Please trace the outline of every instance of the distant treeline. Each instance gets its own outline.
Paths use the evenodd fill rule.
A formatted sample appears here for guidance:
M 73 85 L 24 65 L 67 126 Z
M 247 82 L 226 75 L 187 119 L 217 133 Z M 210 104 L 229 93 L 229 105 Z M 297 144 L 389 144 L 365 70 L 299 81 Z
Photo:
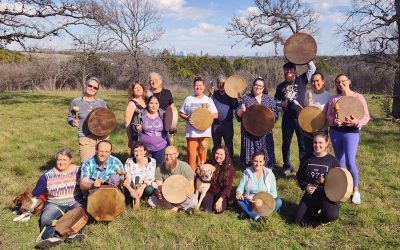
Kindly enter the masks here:
M 86 78 L 93 76 L 98 77 L 105 88 L 126 89 L 133 80 L 132 76 L 134 62 L 128 56 L 122 53 L 105 53 L 101 54 L 89 53 L 23 53 L 4 50 L 0 50 L 0 91 L 31 90 L 81 89 Z M 284 57 L 224 57 L 194 56 L 180 57 L 174 56 L 165 51 L 158 54 L 141 56 L 142 69 L 139 80 L 147 84 L 147 75 L 154 70 L 163 76 L 164 84 L 171 86 L 178 91 L 188 91 L 191 87 L 193 76 L 200 75 L 206 79 L 207 83 L 212 80 L 215 82 L 216 77 L 221 74 L 228 76 L 238 74 L 244 77 L 251 83 L 253 79 L 260 76 L 265 79 L 271 92 L 283 79 L 282 66 L 284 62 Z M 315 60 L 317 70 L 325 75 L 328 90 L 333 91 L 334 86 L 333 82 L 336 75 L 343 73 L 348 74 L 353 84 L 353 89 L 363 93 L 391 93 L 394 79 L 394 71 L 383 69 L 373 63 L 367 63 L 365 58 L 358 56 L 321 56 Z M 304 72 L 306 66 L 299 66 L 297 70 L 299 74 Z

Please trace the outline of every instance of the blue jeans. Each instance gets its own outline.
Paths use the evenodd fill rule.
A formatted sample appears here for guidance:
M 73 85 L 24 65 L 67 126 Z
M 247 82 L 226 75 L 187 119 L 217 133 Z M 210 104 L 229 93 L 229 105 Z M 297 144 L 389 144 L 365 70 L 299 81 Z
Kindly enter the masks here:
M 162 149 L 158 151 L 154 151 L 150 152 L 149 150 L 149 157 L 151 157 L 155 159 L 156 160 L 156 164 L 158 168 L 159 167 L 163 164 L 164 160 L 164 158 L 165 148 Z
M 224 143 L 225 145 L 228 149 L 232 160 L 233 160 L 234 153 L 233 144 L 234 131 L 233 124 L 233 120 L 232 122 L 228 122 L 220 124 L 218 122 L 214 122 L 212 126 L 212 130 L 213 148 L 213 153 L 215 148 L 221 146 L 222 137 L 224 139 Z
M 42 235 L 42 239 L 44 240 L 55 236 L 55 229 L 53 225 L 52 227 L 53 220 L 57 220 L 62 217 L 63 214 L 61 212 L 65 213 L 77 207 L 83 206 L 82 205 L 82 204 L 78 202 L 71 206 L 61 206 L 53 203 L 47 202 L 46 201 L 45 207 L 41 215 L 40 220 L 40 230 L 42 231 L 44 227 L 45 229 Z
M 237 203 L 240 207 L 251 219 L 256 220 L 259 216 L 252 210 L 252 206 L 250 202 L 246 199 L 244 201 L 240 200 L 237 200 Z M 278 197 L 276 198 L 275 199 L 275 210 L 273 211 L 277 212 L 279 211 L 282 205 L 282 200 Z
M 283 168 L 284 170 L 289 169 L 291 169 L 290 160 L 290 146 L 293 136 L 294 131 L 296 134 L 298 144 L 299 152 L 299 159 L 302 160 L 306 154 L 303 141 L 303 132 L 300 126 L 299 127 L 298 119 L 296 118 L 290 117 L 286 117 L 284 114 L 282 121 L 282 149 L 283 163 L 284 161 Z

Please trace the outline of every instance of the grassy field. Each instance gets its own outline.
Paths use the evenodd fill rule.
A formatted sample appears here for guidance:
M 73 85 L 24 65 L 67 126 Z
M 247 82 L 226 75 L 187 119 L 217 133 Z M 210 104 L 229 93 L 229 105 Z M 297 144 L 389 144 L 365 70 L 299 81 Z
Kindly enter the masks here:
M 291 224 L 291 219 L 302 194 L 301 190 L 297 187 L 294 176 L 277 179 L 278 194 L 283 200 L 282 210 L 261 223 L 237 220 L 238 215 L 233 206 L 222 215 L 200 212 L 190 217 L 185 214 L 176 214 L 166 211 L 145 208 L 137 212 L 127 209 L 117 219 L 110 223 L 94 223 L 86 227 L 87 241 L 81 244 L 61 245 L 59 249 L 132 249 L 136 248 L 163 249 L 308 249 L 400 249 L 400 170 L 399 165 L 400 127 L 384 119 L 382 99 L 369 97 L 367 99 L 373 119 L 362 131 L 357 160 L 360 174 L 360 188 L 363 204 L 355 205 L 348 202 L 341 205 L 339 220 L 326 226 L 303 228 Z M 0 93 L 0 172 L 0 194 L 2 198 L 0 205 L 0 249 L 32 249 L 39 231 L 36 217 L 26 223 L 16 223 L 12 221 L 14 215 L 10 212 L 12 198 L 28 187 L 33 188 L 38 177 L 45 171 L 55 165 L 54 156 L 58 149 L 65 147 L 72 149 L 77 164 L 79 160 L 76 130 L 68 125 L 65 119 L 70 101 L 80 93 L 70 92 Z M 124 162 L 129 152 L 123 123 L 124 111 L 128 95 L 124 92 L 100 92 L 100 96 L 116 114 L 118 123 L 117 129 L 109 137 L 114 144 L 114 154 Z M 282 165 L 280 119 L 274 129 L 276 158 L 278 166 Z M 186 160 L 186 145 L 184 137 L 184 123 L 180 119 L 176 143 L 182 153 L 180 158 Z M 240 148 L 240 135 L 239 124 L 235 123 L 235 157 L 237 161 Z M 297 147 L 293 142 L 292 153 L 292 164 L 297 170 L 298 160 Z M 179 107 L 186 94 L 174 94 Z M 236 186 L 241 172 L 237 171 Z

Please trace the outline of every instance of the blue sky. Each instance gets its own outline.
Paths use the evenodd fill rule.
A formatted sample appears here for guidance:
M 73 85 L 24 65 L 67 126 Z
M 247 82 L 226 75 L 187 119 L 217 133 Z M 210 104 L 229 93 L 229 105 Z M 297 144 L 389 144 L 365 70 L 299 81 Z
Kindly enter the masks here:
M 274 48 L 272 44 L 267 44 L 260 47 L 255 47 L 251 48 L 246 40 L 231 48 L 231 45 L 234 44 L 238 37 L 229 38 L 225 32 L 226 27 L 233 16 L 243 16 L 249 8 L 254 7 L 254 1 L 250 0 L 149 0 L 159 7 L 162 18 L 162 25 L 165 32 L 159 41 L 151 46 L 152 49 L 161 50 L 165 48 L 178 52 L 183 51 L 187 54 L 192 53 L 198 54 L 202 51 L 211 55 L 242 56 L 240 55 L 253 56 L 257 53 L 260 55 L 274 55 Z M 318 55 L 341 55 L 354 53 L 340 46 L 341 38 L 335 32 L 336 24 L 342 21 L 344 17 L 343 12 L 351 6 L 351 0 L 302 0 L 303 3 L 311 7 L 320 14 L 319 25 L 319 33 L 315 36 L 318 46 Z M 61 37 L 32 42 L 33 45 L 37 47 L 56 50 L 72 48 L 72 41 L 65 37 Z M 280 55 L 284 54 L 282 47 L 279 51 Z M 18 47 L 12 46 L 8 47 L 14 49 Z
M 230 20 L 234 16 L 243 16 L 248 8 L 254 6 L 254 1 L 248 0 L 203 0 L 199 1 L 189 0 L 156 0 L 162 11 L 164 29 L 165 33 L 159 42 L 154 46 L 160 48 L 173 48 L 177 51 L 182 51 L 199 54 L 201 50 L 212 55 L 254 55 L 257 53 L 264 55 L 274 55 L 274 50 L 273 46 L 268 44 L 261 47 L 255 47 L 251 48 L 246 40 L 232 48 L 231 47 L 237 38 L 228 38 L 225 33 L 225 29 Z M 340 38 L 335 34 L 336 24 L 343 20 L 343 15 L 340 11 L 344 11 L 350 7 L 350 0 L 303 0 L 304 3 L 310 6 L 320 14 L 319 28 L 319 32 L 315 38 L 318 43 L 318 55 L 339 55 L 353 53 L 340 46 Z

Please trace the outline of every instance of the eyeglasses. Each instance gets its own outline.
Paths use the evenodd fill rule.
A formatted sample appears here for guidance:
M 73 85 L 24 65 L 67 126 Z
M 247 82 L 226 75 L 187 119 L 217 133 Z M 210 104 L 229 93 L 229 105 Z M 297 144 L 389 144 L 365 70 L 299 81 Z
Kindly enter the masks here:
M 260 85 L 256 84 L 254 85 L 253 86 L 253 87 L 260 88 L 264 88 L 264 85 Z
M 169 154 L 165 153 L 164 156 L 167 157 L 171 157 L 177 154 L 176 151 L 175 153 L 171 153 Z
M 96 90 L 100 89 L 99 88 L 90 84 L 87 85 L 88 88 L 92 88 Z

